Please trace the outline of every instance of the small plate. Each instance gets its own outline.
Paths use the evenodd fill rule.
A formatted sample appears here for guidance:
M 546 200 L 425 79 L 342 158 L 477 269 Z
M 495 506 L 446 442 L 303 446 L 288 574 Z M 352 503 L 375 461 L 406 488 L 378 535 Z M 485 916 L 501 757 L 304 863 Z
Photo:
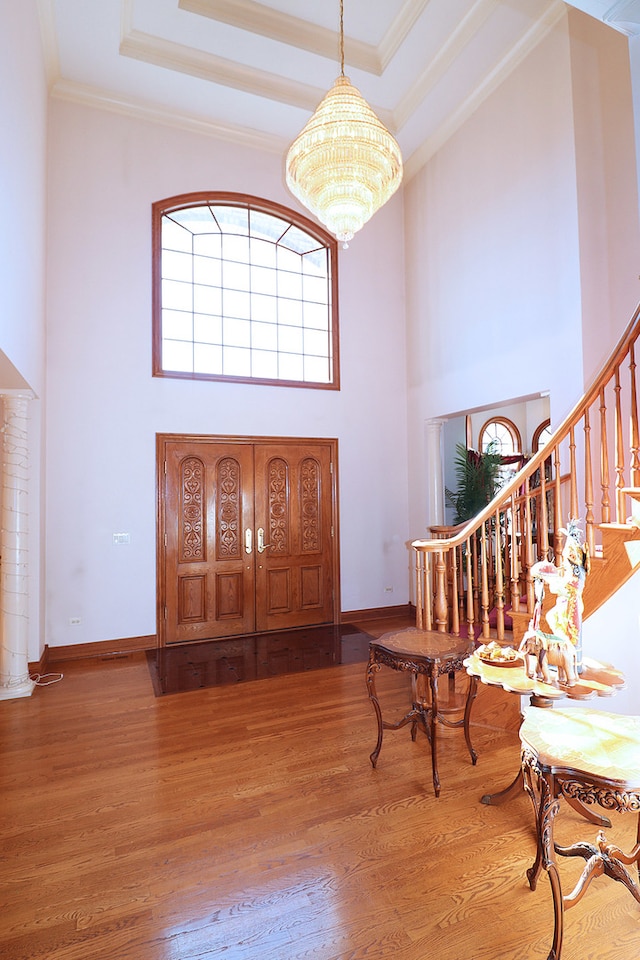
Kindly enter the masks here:
M 520 657 L 513 659 L 492 659 L 483 657 L 479 655 L 481 662 L 487 665 L 492 666 L 510 668 L 524 666 L 524 660 Z

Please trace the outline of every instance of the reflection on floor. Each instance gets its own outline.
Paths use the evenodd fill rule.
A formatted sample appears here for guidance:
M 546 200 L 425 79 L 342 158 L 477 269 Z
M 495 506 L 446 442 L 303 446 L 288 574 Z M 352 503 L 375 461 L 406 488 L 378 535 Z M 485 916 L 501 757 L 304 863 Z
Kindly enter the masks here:
M 387 631 L 412 625 L 413 621 L 408 618 L 385 618 L 379 620 L 304 628 L 293 630 L 180 645 L 148 651 L 147 658 L 156 696 L 295 672 L 306 671 L 339 664 L 365 662 L 368 656 L 369 641 Z

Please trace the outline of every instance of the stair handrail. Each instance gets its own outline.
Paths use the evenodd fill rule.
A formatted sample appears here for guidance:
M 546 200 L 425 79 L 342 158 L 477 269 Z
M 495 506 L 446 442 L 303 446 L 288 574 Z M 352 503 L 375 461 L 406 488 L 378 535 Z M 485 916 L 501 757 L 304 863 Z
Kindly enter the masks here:
M 415 539 L 411 543 L 415 556 L 416 596 L 416 620 L 419 627 L 444 631 L 460 633 L 460 608 L 470 632 L 479 618 L 483 635 L 489 636 L 488 558 L 487 552 L 492 543 L 495 548 L 495 578 L 497 582 L 496 627 L 499 638 L 504 635 L 504 579 L 509 575 L 515 591 L 511 596 L 511 609 L 519 611 L 521 598 L 516 581 L 515 564 L 525 568 L 527 609 L 532 613 L 534 600 L 530 569 L 537 558 L 531 551 L 531 535 L 535 525 L 544 552 L 554 552 L 557 563 L 560 554 L 559 531 L 571 516 L 585 523 L 585 538 L 592 554 L 595 550 L 595 529 L 598 523 L 610 522 L 610 489 L 615 489 L 615 514 L 617 522 L 623 522 L 625 498 L 628 489 L 640 486 L 640 451 L 636 381 L 635 344 L 640 334 L 640 303 L 622 336 L 586 391 L 544 444 L 496 494 L 492 501 L 453 535 L 436 539 Z M 600 482 L 602 497 L 598 517 L 594 511 L 590 408 L 599 400 Z M 623 408 L 620 366 L 629 356 L 630 390 L 626 402 L 629 409 L 628 465 L 622 423 Z M 615 425 L 613 442 L 615 452 L 614 477 L 609 467 L 609 447 L 605 390 L 613 388 Z M 584 498 L 578 496 L 576 451 L 577 445 L 576 428 L 584 418 Z M 517 526 L 508 559 L 511 569 L 506 570 L 504 550 L 496 548 L 507 536 L 495 534 L 507 525 L 503 518 L 508 511 L 510 524 Z M 566 495 L 561 469 L 560 447 L 569 442 L 568 515 L 563 515 L 562 502 Z M 534 494 L 540 498 L 539 514 L 534 524 L 530 513 Z M 553 528 L 547 513 L 547 493 L 553 492 Z M 529 481 L 538 470 L 541 485 L 531 492 Z M 546 479 L 545 468 L 551 457 L 555 474 L 551 480 Z M 513 554 L 517 539 L 526 540 L 524 551 Z M 548 540 L 552 529 L 554 540 L 553 547 Z M 585 516 L 580 517 L 581 506 L 585 508 Z M 472 581 L 474 598 L 470 599 Z M 522 571 L 517 570 L 518 583 Z

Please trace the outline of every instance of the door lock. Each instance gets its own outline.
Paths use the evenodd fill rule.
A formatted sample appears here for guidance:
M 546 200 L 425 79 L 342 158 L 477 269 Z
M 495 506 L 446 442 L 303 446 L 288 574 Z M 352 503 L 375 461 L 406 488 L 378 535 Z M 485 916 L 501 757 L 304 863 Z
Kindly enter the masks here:
M 264 544 L 264 530 L 261 526 L 257 531 L 257 548 L 259 553 L 263 553 L 267 548 L 271 546 L 270 544 Z
M 252 531 L 250 527 L 245 530 L 245 551 L 249 556 L 252 552 Z

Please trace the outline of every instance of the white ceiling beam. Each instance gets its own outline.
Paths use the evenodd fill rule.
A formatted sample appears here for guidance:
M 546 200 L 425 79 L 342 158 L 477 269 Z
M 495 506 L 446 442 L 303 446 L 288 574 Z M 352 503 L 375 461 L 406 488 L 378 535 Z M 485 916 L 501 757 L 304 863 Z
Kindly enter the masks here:
M 331 30 L 304 19 L 285 14 L 254 0 L 179 0 L 178 6 L 182 10 L 206 17 L 264 37 L 302 49 L 339 63 L 339 30 Z M 396 54 L 430 0 L 405 0 L 403 6 L 377 47 L 345 35 L 345 63 L 372 75 L 381 76 L 389 63 Z
M 328 91 L 248 66 L 243 64 L 132 29 L 120 42 L 121 55 L 196 77 L 305 110 L 311 114 Z M 385 125 L 393 126 L 393 118 L 390 111 L 371 106 Z

